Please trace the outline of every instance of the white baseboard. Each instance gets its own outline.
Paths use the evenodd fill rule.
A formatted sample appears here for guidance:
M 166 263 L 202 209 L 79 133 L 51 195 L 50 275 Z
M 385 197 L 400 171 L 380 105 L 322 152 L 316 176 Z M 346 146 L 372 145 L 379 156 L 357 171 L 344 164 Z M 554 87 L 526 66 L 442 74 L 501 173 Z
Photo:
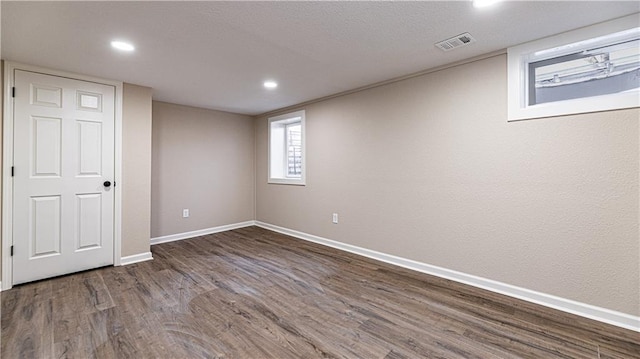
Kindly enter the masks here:
M 153 245 L 180 240 L 211 234 L 241 228 L 247 227 L 255 225 L 255 221 L 247 221 L 233 224 L 225 225 L 209 228 L 193 231 L 169 235 L 159 237 L 151 238 L 151 245 Z
M 149 260 L 153 260 L 152 253 L 150 252 L 145 252 L 147 253 L 142 253 L 134 255 L 129 256 L 121 257 L 120 261 L 120 265 L 123 265 L 121 266 L 132 264 Z
M 256 221 L 256 226 L 305 240 L 345 251 L 420 272 L 432 275 L 505 295 L 562 311 L 635 331 L 640 333 L 640 317 L 555 296 L 468 274 L 399 257 L 363 248 L 294 230 L 262 222 Z

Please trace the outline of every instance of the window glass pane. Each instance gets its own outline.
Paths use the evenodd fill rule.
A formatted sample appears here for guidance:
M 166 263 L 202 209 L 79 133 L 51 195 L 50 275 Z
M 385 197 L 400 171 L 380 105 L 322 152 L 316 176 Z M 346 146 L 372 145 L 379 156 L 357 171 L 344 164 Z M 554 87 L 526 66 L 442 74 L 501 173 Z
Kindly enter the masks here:
M 578 53 L 558 57 L 529 64 L 530 68 L 530 76 L 534 75 L 535 81 L 530 88 L 529 105 L 588 97 L 612 94 L 640 89 L 640 41 L 636 40 L 622 42 L 582 51 Z
M 291 124 L 286 126 L 287 139 L 287 177 L 299 178 L 302 173 L 302 141 L 301 124 L 299 123 Z

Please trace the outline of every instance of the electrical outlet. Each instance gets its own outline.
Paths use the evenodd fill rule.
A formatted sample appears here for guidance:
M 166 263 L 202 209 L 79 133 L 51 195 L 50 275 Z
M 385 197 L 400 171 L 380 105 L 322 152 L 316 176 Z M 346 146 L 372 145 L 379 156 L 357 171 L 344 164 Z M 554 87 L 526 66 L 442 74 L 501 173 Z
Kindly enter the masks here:
M 189 209 L 183 209 L 183 218 L 188 218 L 190 214 L 189 213 Z
M 333 213 L 332 220 L 333 223 L 336 224 L 338 223 L 338 215 L 337 213 Z

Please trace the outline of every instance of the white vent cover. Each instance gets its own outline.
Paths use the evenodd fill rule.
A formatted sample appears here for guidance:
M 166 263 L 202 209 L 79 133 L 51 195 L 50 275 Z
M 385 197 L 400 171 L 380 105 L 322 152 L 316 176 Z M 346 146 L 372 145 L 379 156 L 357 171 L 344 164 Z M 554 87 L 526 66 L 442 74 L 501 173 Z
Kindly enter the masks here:
M 476 42 L 475 38 L 474 38 L 467 32 L 456 36 L 442 41 L 435 44 L 435 46 L 439 48 L 444 51 L 449 51 L 454 49 L 460 47 Z

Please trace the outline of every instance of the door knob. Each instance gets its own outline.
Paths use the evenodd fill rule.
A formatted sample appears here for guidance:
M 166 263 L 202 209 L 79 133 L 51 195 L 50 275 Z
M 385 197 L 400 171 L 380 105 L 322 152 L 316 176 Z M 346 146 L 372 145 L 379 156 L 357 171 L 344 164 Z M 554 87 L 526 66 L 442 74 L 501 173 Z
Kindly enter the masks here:
M 111 182 L 110 181 L 106 181 L 103 183 L 104 187 L 108 187 L 107 188 L 111 186 Z

